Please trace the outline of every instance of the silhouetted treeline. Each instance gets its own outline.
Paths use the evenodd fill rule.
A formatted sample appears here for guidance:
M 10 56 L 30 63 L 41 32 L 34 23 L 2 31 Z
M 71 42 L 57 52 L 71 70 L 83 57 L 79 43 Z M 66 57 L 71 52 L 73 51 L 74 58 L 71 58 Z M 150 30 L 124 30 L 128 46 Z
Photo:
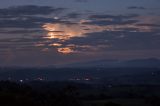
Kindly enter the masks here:
M 123 106 L 125 103 L 125 106 L 129 106 L 131 105 L 126 105 L 126 103 L 131 102 L 135 103 L 135 99 L 137 102 L 141 102 L 140 106 L 160 106 L 160 95 L 159 86 L 152 86 L 140 86 L 130 86 L 132 85 L 116 86 L 109 87 L 102 85 L 104 86 L 90 85 L 72 82 L 38 82 L 22 83 L 18 83 L 7 81 L 0 81 L 0 106 Z M 117 102 L 117 100 L 122 101 L 124 102 Z M 133 99 L 134 101 L 131 100 Z
M 81 103 L 76 93 L 76 88 L 75 88 L 71 86 L 67 86 L 61 90 L 60 90 L 57 92 L 50 92 L 44 91 L 46 92 L 40 92 L 33 89 L 29 86 L 24 84 L 19 84 L 7 81 L 1 81 L 0 84 L 0 106 L 80 106 L 80 102 Z

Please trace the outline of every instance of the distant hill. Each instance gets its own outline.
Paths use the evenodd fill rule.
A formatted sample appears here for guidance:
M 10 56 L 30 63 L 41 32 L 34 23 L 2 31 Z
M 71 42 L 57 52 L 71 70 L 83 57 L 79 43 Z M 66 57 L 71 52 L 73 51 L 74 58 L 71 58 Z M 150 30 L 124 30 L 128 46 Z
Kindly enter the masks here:
M 153 68 L 157 68 L 160 67 L 160 59 L 152 58 L 148 58 L 150 59 L 142 59 L 128 60 L 124 61 L 116 60 L 96 60 L 84 62 L 75 63 L 71 64 L 67 64 L 62 67 L 101 67 L 108 68 L 123 67 L 130 67 L 135 68 L 133 67 L 137 68 L 136 67 Z
M 160 59 L 151 58 L 149 59 L 139 59 L 123 61 L 115 60 L 97 60 L 85 62 L 70 64 L 66 64 L 66 66 L 62 66 L 65 68 L 56 68 L 51 66 L 43 68 L 32 68 L 8 67 L 4 67 L 0 68 L 0 80 L 10 80 L 23 82 L 24 81 L 74 81 L 78 82 L 97 83 L 106 83 L 104 82 L 115 84 L 143 84 L 160 84 Z

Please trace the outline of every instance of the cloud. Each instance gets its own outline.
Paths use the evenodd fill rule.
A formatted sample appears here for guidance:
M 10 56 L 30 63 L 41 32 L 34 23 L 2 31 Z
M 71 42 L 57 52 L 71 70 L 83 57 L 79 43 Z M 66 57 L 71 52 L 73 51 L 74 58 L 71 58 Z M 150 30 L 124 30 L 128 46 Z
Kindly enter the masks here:
M 80 45 L 75 47 L 77 47 L 76 49 L 81 51 L 82 50 L 88 52 L 91 50 L 90 47 L 95 47 L 93 48 L 99 51 L 97 52 L 106 52 L 112 50 L 146 50 L 159 49 L 160 42 L 159 41 L 160 37 L 155 35 L 159 32 L 131 32 L 126 30 L 124 31 L 106 31 L 100 32 L 88 33 L 86 37 L 85 38 L 81 38 L 77 37 L 78 38 L 73 38 L 66 42 L 66 45 L 71 44 L 78 45 Z M 83 48 L 82 49 L 82 45 L 89 45 Z
M 46 48 L 44 47 L 48 45 L 46 43 L 45 45 L 44 43 L 43 48 L 40 47 L 36 48 L 38 47 L 34 44 L 37 44 L 39 42 L 45 42 L 45 39 L 43 39 L 40 37 L 32 37 L 27 36 L 25 37 L 17 37 L 3 38 L 0 39 L 0 51 L 6 52 L 8 50 L 16 50 L 25 51 L 34 49 L 37 50 L 39 49 L 40 51 L 41 49 Z
M 131 6 L 127 8 L 130 9 L 136 9 L 141 10 L 145 10 L 147 8 L 140 6 Z
M 51 41 L 48 45 L 52 46 L 52 47 L 57 48 L 60 53 L 84 53 L 101 51 L 102 52 L 106 52 L 109 50 L 128 50 L 153 49 L 158 49 L 159 42 L 155 39 L 160 39 L 157 37 L 158 31 L 152 30 L 153 26 L 150 25 L 146 26 L 140 26 L 139 24 L 144 22 L 144 18 L 143 18 L 136 14 L 122 15 L 109 15 L 103 14 L 101 15 L 92 15 L 88 16 L 88 19 L 79 20 L 77 19 L 71 21 L 72 23 L 76 22 L 75 24 L 71 24 L 63 23 L 65 22 L 54 24 L 56 23 L 48 23 L 44 25 L 44 29 L 49 32 L 48 33 L 45 38 Z M 156 42 L 153 43 L 151 39 Z
M 137 24 L 138 26 L 142 26 L 155 27 L 160 27 L 160 25 L 158 24 L 148 24 L 144 23 L 142 24 Z
M 133 18 L 139 17 L 138 16 L 140 15 L 135 14 L 131 14 L 129 15 L 93 15 L 89 16 L 90 21 L 86 22 L 83 22 L 83 24 L 100 25 L 99 26 L 114 25 L 120 25 L 133 24 L 138 22 L 139 20 Z
M 77 2 L 83 3 L 88 2 L 88 0 L 74 0 Z
M 77 18 L 81 17 L 82 14 L 73 12 L 74 13 L 70 13 L 65 16 L 65 17 L 70 18 Z
M 41 52 L 51 52 L 53 49 L 56 55 L 61 53 L 68 54 L 81 53 L 96 52 L 100 51 L 101 52 L 106 52 L 109 50 L 123 50 L 144 49 L 153 48 L 153 45 L 157 49 L 158 42 L 155 37 L 150 37 L 157 34 L 153 33 L 149 28 L 154 26 L 150 24 L 146 25 L 140 24 L 142 20 L 140 19 L 138 14 L 116 15 L 103 14 L 85 15 L 82 17 L 82 14 L 77 12 L 70 12 L 64 13 L 61 18 L 51 13 L 56 13 L 61 11 L 60 7 L 56 10 L 55 8 L 43 6 L 23 6 L 23 8 L 18 6 L 11 9 L 10 8 L 4 9 L 0 9 L 0 15 L 5 17 L 1 17 L 0 24 L 1 29 L 0 34 L 9 34 L 10 38 L 1 39 L 1 48 L 3 45 L 3 49 L 6 47 L 13 49 L 13 48 L 27 50 L 30 48 L 37 48 Z M 43 8 L 47 10 L 40 11 L 36 12 L 37 10 L 30 11 L 25 9 L 29 7 L 34 9 Z M 149 40 L 154 38 L 154 44 Z M 5 15 L 3 11 L 8 11 Z M 18 11 L 16 16 L 15 11 Z M 14 39 L 10 36 L 15 36 Z M 147 35 L 142 37 L 141 35 Z M 86 18 L 82 20 L 81 18 Z M 143 45 L 147 45 L 146 47 Z M 49 12 L 46 11 L 49 10 Z M 156 26 L 158 25 L 153 25 Z
M 52 18 L 48 18 L 36 16 L 22 16 L 20 17 L 15 17 L 7 19 L 4 18 L 0 20 L 0 28 L 39 28 L 45 23 L 53 22 L 57 22 L 60 20 L 56 20 Z
M 1 20 L 0 23 L 0 28 L 35 28 L 40 27 L 40 24 L 35 22 L 36 21 L 31 21 L 30 19 L 24 20 L 22 19 L 12 20 L 8 19 L 10 20 Z
M 113 15 L 104 14 L 100 15 L 90 15 L 89 18 L 92 19 L 116 19 L 114 20 L 121 19 L 127 19 L 136 17 L 140 16 L 138 14 L 134 14 L 124 15 Z
M 64 8 L 55 8 L 47 6 L 42 6 L 30 5 L 27 5 L 23 6 L 17 6 L 1 9 L 0 10 L 0 16 L 3 17 L 8 17 L 12 16 L 10 17 L 17 16 L 32 15 L 48 15 L 52 13 L 58 13 L 63 11 L 64 10 L 66 9 Z
M 99 25 L 100 26 L 113 25 L 120 25 L 133 24 L 139 22 L 138 20 L 109 20 L 111 21 L 107 20 L 93 20 L 95 21 L 85 22 L 83 24 Z
M 42 34 L 43 30 L 38 29 L 31 30 L 21 29 L 13 30 L 9 30 L 5 29 L 7 30 L 1 30 L 0 33 L 3 34 L 26 34 L 39 33 L 41 32 Z
M 17 6 L 6 8 L 1 8 L 0 11 L 0 28 L 40 28 L 44 23 L 55 22 L 59 22 L 59 20 L 58 19 L 50 18 L 49 15 L 51 15 L 53 13 L 55 14 L 60 13 L 66 9 L 67 8 L 56 8 L 48 6 L 43 6 L 29 5 L 26 5 L 22 6 Z

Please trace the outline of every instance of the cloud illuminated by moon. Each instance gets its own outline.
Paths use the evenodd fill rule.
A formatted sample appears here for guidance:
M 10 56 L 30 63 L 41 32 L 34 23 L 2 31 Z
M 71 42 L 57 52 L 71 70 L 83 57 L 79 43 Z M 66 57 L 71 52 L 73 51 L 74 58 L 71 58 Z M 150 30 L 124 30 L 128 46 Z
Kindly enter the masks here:
M 70 24 L 58 23 L 54 24 L 50 23 L 47 23 L 42 26 L 46 31 L 48 31 L 47 37 L 46 35 L 44 38 L 52 39 L 56 39 L 63 40 L 63 41 L 68 40 L 73 37 L 83 37 L 87 36 L 87 33 L 101 32 L 104 31 L 120 31 L 126 28 L 133 28 L 137 29 L 134 31 L 143 32 L 149 32 L 151 31 L 151 27 L 147 26 L 142 26 L 140 27 L 135 25 L 137 24 L 132 24 L 116 25 L 110 25 L 102 26 L 96 25 L 84 24 L 82 23 L 89 22 L 91 21 L 89 20 L 81 20 L 75 24 Z
M 46 23 L 42 26 L 44 30 L 46 30 L 48 32 L 46 36 L 42 37 L 45 39 L 51 40 L 56 39 L 59 41 L 49 44 L 49 46 L 53 46 L 56 47 L 58 52 L 60 53 L 67 54 L 72 53 L 76 53 L 76 50 L 75 52 L 74 48 L 78 48 L 82 46 L 76 45 L 72 46 L 73 47 L 63 45 L 62 43 L 75 37 L 84 37 L 84 38 L 89 35 L 86 34 L 90 33 L 106 31 L 122 31 L 128 28 L 136 29 L 131 31 L 136 32 L 148 32 L 152 31 L 152 28 L 149 26 L 138 26 L 135 24 L 128 24 L 120 25 L 122 24 L 112 25 L 104 25 L 104 26 L 88 24 L 83 24 L 87 22 L 92 22 L 91 20 L 87 20 L 81 19 L 83 20 L 79 20 L 79 22 L 75 22 L 74 24 L 58 23 Z M 84 45 L 83 47 L 87 47 L 85 48 L 88 49 L 92 46 L 86 45 L 88 46 Z M 93 48 L 96 49 L 96 48 L 97 47 Z M 94 49 L 89 49 L 92 50 Z M 112 21 L 111 19 L 110 21 Z M 124 35 L 123 37 L 125 37 Z
M 63 48 L 58 48 L 58 52 L 65 54 L 69 54 L 74 52 L 75 51 L 71 49 L 73 48 L 65 47 Z

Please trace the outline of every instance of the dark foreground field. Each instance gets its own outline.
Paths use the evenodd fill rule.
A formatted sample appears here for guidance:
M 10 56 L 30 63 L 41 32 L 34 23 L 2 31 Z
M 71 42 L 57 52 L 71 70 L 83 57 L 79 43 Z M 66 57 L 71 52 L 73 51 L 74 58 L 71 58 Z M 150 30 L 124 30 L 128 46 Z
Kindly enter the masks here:
M 1 81 L 0 84 L 0 106 L 160 106 L 160 86 L 156 85 L 131 85 L 119 85 L 113 86 L 99 85 L 70 82 L 38 82 L 38 81 L 23 83 L 18 83 L 6 81 Z

